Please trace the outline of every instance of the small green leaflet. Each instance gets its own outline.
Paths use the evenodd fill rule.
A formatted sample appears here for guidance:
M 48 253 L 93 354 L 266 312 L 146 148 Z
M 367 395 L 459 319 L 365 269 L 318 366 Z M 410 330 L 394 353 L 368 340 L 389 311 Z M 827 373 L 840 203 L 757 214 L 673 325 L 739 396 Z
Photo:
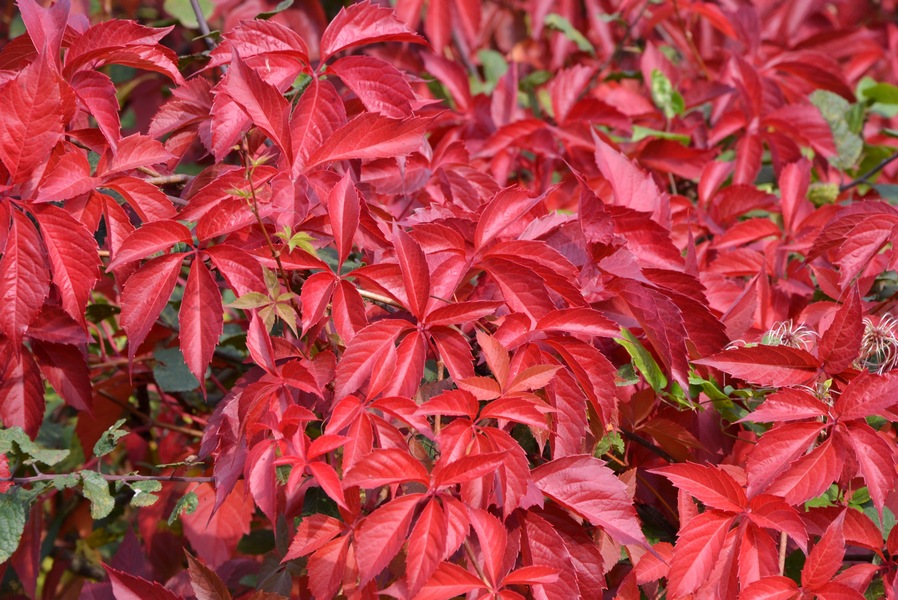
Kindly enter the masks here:
M 168 524 L 171 525 L 179 518 L 182 513 L 191 514 L 198 508 L 198 496 L 193 492 L 189 492 L 178 500 L 171 514 L 168 519 Z
M 153 493 L 161 491 L 162 485 L 160 481 L 154 480 L 149 480 L 145 481 L 135 481 L 128 484 L 135 493 L 131 500 L 131 505 L 139 507 L 151 506 L 160 498 Z
M 0 454 L 7 454 L 13 452 L 13 444 L 17 445 L 19 452 L 24 458 L 24 464 L 29 465 L 38 462 L 48 466 L 56 465 L 69 455 L 69 450 L 57 450 L 41 448 L 31 440 L 25 432 L 20 427 L 12 427 L 7 429 L 0 429 Z
M 668 383 L 666 378 L 660 367 L 652 356 L 635 336 L 625 328 L 621 329 L 623 339 L 614 338 L 616 342 L 625 348 L 630 355 L 636 368 L 656 392 L 660 392 L 666 388 Z
M 165 0 L 163 7 L 166 13 L 178 20 L 183 26 L 189 29 L 198 29 L 199 25 L 191 4 L 191 0 Z M 215 6 L 213 0 L 197 0 L 204 18 L 208 19 L 211 15 Z
M 673 88 L 671 81 L 659 69 L 653 69 L 651 76 L 651 93 L 652 99 L 658 109 L 662 111 L 665 116 L 668 120 L 677 115 L 682 114 L 685 110 L 685 102 L 681 94 Z
M 155 379 L 164 392 L 186 392 L 198 388 L 199 382 L 190 371 L 185 362 L 179 347 L 158 349 L 154 353 L 154 357 L 158 362 L 153 371 Z
M 556 13 L 551 13 L 546 16 L 544 21 L 545 25 L 560 32 L 578 47 L 579 50 L 583 51 L 595 56 L 595 50 L 593 46 L 585 36 L 571 24 L 569 20 L 562 16 Z
M 100 436 L 93 449 L 95 456 L 100 457 L 110 453 L 114 450 L 117 444 L 117 441 L 131 432 L 120 429 L 126 421 L 125 419 L 119 419 L 114 425 L 109 428 Z
M 836 145 L 838 156 L 829 158 L 830 163 L 837 168 L 844 170 L 852 168 L 858 161 L 863 150 L 863 140 L 853 129 L 849 122 L 852 105 L 842 97 L 826 90 L 816 90 L 809 97 L 812 104 L 817 107 L 824 119 L 828 123 Z
M 675 133 L 657 130 L 636 125 L 632 126 L 632 137 L 631 142 L 637 142 L 647 138 L 663 139 L 680 142 L 685 145 L 689 144 L 691 139 L 689 135 Z
M 86 470 L 81 473 L 83 484 L 83 491 L 84 495 L 91 503 L 91 517 L 96 520 L 102 519 L 108 516 L 114 508 L 115 502 L 110 492 L 109 484 L 101 474 L 94 471 Z
M 18 547 L 24 528 L 30 503 L 20 497 L 19 488 L 15 488 L 11 491 L 0 495 L 0 565 L 8 560 Z

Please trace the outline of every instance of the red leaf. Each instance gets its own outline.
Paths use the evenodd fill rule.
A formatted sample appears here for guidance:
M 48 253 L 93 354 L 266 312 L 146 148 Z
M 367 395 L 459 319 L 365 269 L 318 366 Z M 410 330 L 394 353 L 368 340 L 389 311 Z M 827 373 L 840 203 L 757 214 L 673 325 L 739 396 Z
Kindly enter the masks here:
M 837 374 L 849 367 L 859 354 L 864 328 L 862 322 L 862 307 L 858 290 L 856 286 L 848 292 L 844 302 L 838 311 L 831 325 L 822 336 L 818 345 L 818 355 L 825 371 L 831 374 Z
M 754 422 L 761 423 L 786 422 L 817 418 L 829 415 L 829 406 L 809 393 L 799 389 L 793 389 L 785 388 L 767 396 L 763 403 L 755 410 L 736 422 Z
M 194 557 L 185 550 L 185 552 L 188 562 L 188 572 L 193 590 L 197 600 L 231 600 L 231 596 L 225 584 L 217 574 L 200 560 Z
M 463 456 L 448 464 L 443 460 L 438 461 L 433 471 L 433 488 L 440 488 L 468 482 L 485 476 L 494 474 L 504 462 L 506 457 L 504 452 L 490 452 Z
M 97 122 L 98 127 L 112 148 L 115 149 L 121 136 L 121 125 L 119 115 L 120 109 L 116 95 L 115 85 L 109 77 L 101 72 L 89 70 L 83 70 L 75 74 L 70 81 L 73 89 L 78 99 L 87 109 Z
M 145 223 L 130 234 L 116 251 L 113 259 L 106 267 L 107 271 L 138 260 L 150 257 L 154 253 L 168 250 L 177 243 L 192 243 L 191 231 L 177 221 L 158 221 L 150 223 Z
M 442 560 L 446 544 L 447 536 L 446 516 L 436 499 L 431 499 L 424 508 L 411 532 L 408 543 L 406 578 L 409 594 L 413 597 L 433 575 Z
M 99 276 L 97 246 L 95 239 L 81 224 L 64 211 L 54 206 L 47 206 L 39 213 L 38 219 L 43 239 L 47 249 L 54 283 L 60 291 L 64 310 L 78 322 L 83 322 L 85 309 L 92 290 Z
M 371 375 L 371 371 L 380 354 L 384 351 L 388 345 L 393 345 L 400 334 L 411 325 L 407 322 L 391 319 L 387 319 L 372 324 L 359 331 L 346 348 L 336 369 L 335 384 L 335 393 L 337 397 L 341 398 L 360 389 Z
M 73 93 L 61 80 L 55 68 L 50 63 L 51 57 L 43 54 L 24 68 L 10 81 L 0 88 L 0 160 L 6 167 L 13 184 L 21 183 L 36 175 L 41 176 L 53 148 L 62 135 L 65 126 L 73 115 L 75 106 Z
M 182 299 L 179 314 L 180 328 L 179 335 L 180 345 L 184 359 L 191 372 L 201 383 L 200 387 L 204 390 L 205 373 L 223 330 L 223 318 L 222 297 L 217 283 L 203 262 L 197 259 L 192 264 Z
M 227 93 L 246 113 L 259 128 L 288 156 L 292 156 L 291 137 L 288 125 L 289 113 L 289 103 L 278 90 L 264 80 L 241 59 L 236 49 L 232 49 L 233 55 L 225 87 Z
M 344 476 L 343 481 L 344 489 L 356 486 L 366 489 L 372 489 L 385 485 L 409 482 L 419 482 L 426 486 L 430 484 L 430 477 L 423 465 L 406 451 L 394 449 L 376 449 L 356 463 Z
M 761 579 L 755 582 L 743 589 L 739 596 L 740 600 L 792 600 L 799 591 L 798 585 L 791 579 L 783 576 L 774 576 Z
M 546 341 L 559 354 L 569 369 L 600 419 L 603 427 L 611 423 L 616 400 L 614 392 L 615 387 L 616 371 L 606 357 L 597 348 L 573 338 L 556 338 Z
M 300 296 L 302 311 L 302 332 L 306 332 L 313 326 L 320 322 L 331 299 L 338 280 L 329 272 L 320 272 L 312 275 L 303 283 Z
M 355 55 L 342 58 L 327 66 L 329 71 L 333 71 L 358 97 L 368 111 L 380 113 L 388 117 L 399 118 L 411 116 L 412 112 L 411 106 L 416 98 L 407 80 L 395 67 L 380 59 L 367 56 Z
M 523 516 L 523 526 L 521 531 L 522 556 L 525 566 L 544 565 L 555 569 L 558 573 L 557 579 L 554 583 L 536 584 L 541 586 L 533 589 L 534 595 L 544 592 L 548 598 L 563 598 L 586 597 L 590 584 L 595 585 L 594 591 L 604 588 L 604 579 L 602 575 L 601 556 L 595 543 L 582 545 L 570 538 L 563 538 L 553 525 L 533 511 L 526 511 Z M 582 552 L 589 557 L 591 549 L 593 560 L 598 559 L 598 568 L 594 571 L 592 580 L 585 574 L 581 581 L 578 576 L 581 571 L 576 567 L 587 566 L 579 561 Z M 596 585 L 596 576 L 601 580 L 602 585 Z M 589 567 L 596 567 L 595 562 Z
M 832 438 L 828 438 L 810 453 L 800 458 L 768 487 L 766 491 L 771 494 L 782 496 L 788 504 L 796 505 L 821 495 L 829 486 L 832 482 L 838 479 L 842 466 L 843 461 L 833 443 Z
M 133 358 L 161 312 L 169 300 L 178 278 L 183 257 L 181 254 L 168 254 L 150 260 L 126 281 L 122 295 L 121 323 L 129 338 L 129 358 Z
M 834 410 L 842 421 L 857 419 L 864 419 L 869 416 L 878 415 L 889 418 L 887 409 L 898 403 L 898 377 L 890 374 L 878 375 L 864 371 L 849 383 L 834 404 Z
M 435 326 L 440 326 L 461 325 L 481 318 L 492 314 L 503 304 L 499 302 L 475 301 L 469 301 L 456 304 L 452 304 L 441 306 L 430 311 L 424 319 L 428 325 Z
M 21 344 L 23 336 L 28 327 L 37 316 L 48 293 L 50 280 L 44 246 L 34 226 L 26 216 L 17 210 L 12 210 L 12 227 L 7 236 L 6 247 L 0 262 L 0 300 L 4 308 L 0 312 L 0 329 L 16 347 Z M 5 229 L 6 223 L 0 224 Z
M 443 562 L 439 566 L 434 574 L 417 595 L 414 600 L 448 600 L 475 590 L 486 588 L 486 584 L 474 574 L 453 563 Z
M 849 443 L 854 450 L 861 473 L 867 486 L 874 505 L 880 514 L 885 503 L 886 497 L 894 489 L 896 480 L 895 461 L 896 456 L 893 443 L 865 424 L 851 424 L 848 428 L 848 437 Z
M 121 194 L 145 224 L 149 222 L 173 218 L 176 212 L 171 201 L 160 189 L 144 180 L 128 176 L 122 176 L 103 182 L 102 187 L 111 189 Z
M 809 449 L 823 428 L 823 423 L 812 422 L 792 424 L 775 428 L 762 435 L 760 440 L 748 458 L 746 466 L 748 477 L 747 495 L 753 496 L 762 491 L 780 474 L 787 470 L 792 463 Z
M 565 508 L 585 518 L 593 524 L 602 527 L 617 543 L 643 545 L 645 539 L 642 533 L 625 486 L 603 462 L 589 456 L 580 455 L 557 459 L 538 467 L 532 471 L 533 482 L 544 494 Z
M 97 173 L 101 175 L 108 175 L 132 170 L 137 168 L 166 162 L 173 157 L 158 140 L 139 134 L 134 134 L 120 140 L 113 151 L 111 160 L 107 162 L 105 157 L 97 167 Z
M 315 598 L 334 598 L 339 590 L 347 565 L 347 556 L 350 545 L 350 536 L 343 536 L 326 544 L 312 555 L 307 564 L 307 568 L 309 575 L 309 586 Z
M 613 338 L 620 336 L 620 326 L 606 317 L 599 311 L 588 308 L 571 308 L 558 310 L 548 314 L 538 321 L 536 328 L 542 331 L 561 331 L 578 335 Z
M 503 575 L 503 563 L 507 542 L 507 533 L 504 525 L 495 517 L 484 510 L 478 509 L 469 509 L 469 515 L 472 527 L 476 533 L 483 558 L 485 575 L 493 587 L 498 587 L 498 583 Z
M 349 171 L 340 180 L 338 184 L 331 189 L 327 199 L 327 209 L 338 253 L 338 267 L 341 267 L 352 250 L 353 238 L 359 225 L 360 207 L 361 198 L 357 189 L 352 182 Z
M 32 350 L 42 372 L 48 381 L 67 404 L 80 411 L 90 411 L 93 403 L 93 396 L 89 369 L 82 352 L 74 346 L 42 342 L 32 339 L 31 344 Z
M 832 523 L 821 538 L 813 548 L 808 556 L 801 574 L 802 586 L 808 590 L 814 590 L 829 582 L 842 566 L 845 549 L 845 541 L 843 533 L 843 525 L 845 517 L 844 510 Z
M 897 219 L 891 215 L 878 215 L 866 219 L 852 229 L 848 234 L 836 253 L 837 257 L 835 262 L 839 267 L 839 281 L 843 288 L 861 274 L 871 261 L 893 237 Z
M 44 399 L 44 388 L 38 367 L 31 355 L 26 349 L 14 347 L 8 340 L 3 340 L 0 350 L 0 419 L 5 427 L 21 427 L 32 439 L 36 437 L 43 418 L 45 408 Z
M 287 56 L 302 64 L 308 64 L 309 60 L 307 47 L 302 37 L 296 32 L 280 23 L 270 20 L 254 19 L 241 21 L 238 26 L 228 31 L 221 44 L 211 52 L 211 60 L 207 68 L 217 67 L 231 61 L 232 55 L 231 47 L 235 47 L 244 60 L 257 56 Z
M 330 82 L 319 80 L 316 76 L 310 83 L 300 98 L 291 118 L 290 124 L 292 145 L 294 152 L 293 169 L 292 173 L 295 177 L 309 166 L 309 159 L 314 151 L 321 147 L 334 133 L 347 122 L 346 112 L 342 100 Z
M 704 359 L 692 361 L 696 364 L 709 366 L 751 383 L 776 387 L 804 384 L 814 376 L 818 367 L 818 360 L 806 351 L 786 346 L 758 346 L 731 349 Z
M 399 227 L 394 224 L 393 233 L 393 241 L 402 274 L 411 313 L 420 320 L 423 318 L 430 294 L 430 274 L 425 255 L 418 243 Z
M 306 171 L 318 165 L 328 162 L 351 159 L 370 159 L 392 157 L 408 154 L 418 149 L 423 141 L 423 137 L 430 120 L 421 118 L 392 119 L 376 113 L 363 113 L 338 129 L 329 137 L 324 139 L 323 143 L 309 158 L 305 167 Z
M 311 554 L 328 543 L 344 529 L 344 524 L 335 518 L 320 514 L 313 514 L 302 517 L 295 536 L 282 562 Z
M 543 196 L 531 196 L 530 192 L 520 187 L 510 187 L 502 190 L 486 205 L 478 221 L 474 236 L 474 247 L 479 250 L 499 235 L 504 229 L 520 220 L 527 212 L 542 200 Z
M 35 202 L 52 202 L 69 199 L 92 190 L 98 185 L 100 180 L 91 176 L 91 169 L 88 159 L 80 149 L 68 152 L 60 157 L 53 169 L 42 181 Z
M 716 510 L 709 510 L 694 517 L 679 533 L 669 571 L 669 593 L 674 597 L 683 597 L 693 592 L 708 580 L 718 559 L 733 520 L 732 516 Z
M 251 496 L 256 505 L 274 524 L 277 520 L 278 498 L 278 487 L 275 470 L 275 465 L 277 445 L 271 442 L 262 442 L 252 447 L 246 460 L 244 471 L 244 478 L 248 483 Z
M 595 154 L 596 162 L 602 174 L 609 182 L 614 192 L 615 204 L 653 215 L 651 218 L 662 225 L 667 225 L 670 219 L 669 210 L 669 203 L 659 190 L 651 176 L 646 174 L 626 157 L 604 142 L 593 131 L 593 138 L 596 148 Z
M 766 494 L 762 494 L 752 498 L 749 504 L 749 519 L 761 527 L 786 532 L 806 554 L 807 549 L 808 535 L 804 522 L 797 511 L 780 498 Z
M 222 502 L 217 511 L 213 513 L 216 491 L 210 484 L 200 483 L 195 490 L 198 498 L 198 507 L 193 513 L 181 515 L 185 535 L 196 552 L 210 567 L 216 568 L 231 558 L 239 540 L 250 531 L 250 524 L 254 511 L 252 499 L 245 493 L 243 481 L 237 481 L 233 489 Z
M 107 572 L 112 586 L 112 592 L 116 600 L 181 600 L 178 595 L 168 590 L 158 583 L 149 581 L 145 579 L 116 570 L 107 565 L 103 565 Z
M 341 9 L 322 35 L 320 46 L 322 63 L 335 53 L 357 46 L 389 41 L 427 44 L 424 40 L 398 19 L 393 9 L 376 5 L 366 0 Z
M 709 507 L 738 514 L 742 512 L 747 503 L 747 498 L 741 486 L 724 470 L 708 466 L 689 463 L 684 463 L 653 470 L 650 472 L 659 473 L 667 478 L 678 488 L 687 492 L 696 499 Z
M 395 499 L 377 509 L 366 518 L 359 527 L 356 534 L 356 557 L 362 586 L 379 574 L 395 556 L 405 542 L 411 520 L 418 502 L 423 498 L 424 494 L 409 494 Z
M 546 566 L 536 565 L 520 567 L 508 574 L 501 582 L 501 586 L 514 585 L 523 585 L 550 584 L 556 582 L 559 577 L 559 569 Z
M 445 327 L 435 327 L 430 330 L 431 337 L 436 345 L 438 353 L 454 381 L 474 376 L 474 370 L 472 364 L 471 348 L 464 336 L 453 328 Z

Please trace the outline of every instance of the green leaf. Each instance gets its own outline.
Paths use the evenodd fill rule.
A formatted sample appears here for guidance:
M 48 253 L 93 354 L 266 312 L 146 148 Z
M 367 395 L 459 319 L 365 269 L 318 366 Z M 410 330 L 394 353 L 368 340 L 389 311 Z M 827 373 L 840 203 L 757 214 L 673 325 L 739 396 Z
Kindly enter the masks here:
M 888 539 L 889 534 L 896 523 L 896 519 L 894 514 L 889 507 L 883 507 L 883 517 L 881 522 L 880 520 L 875 507 L 870 506 L 863 509 L 863 511 L 879 528 L 883 535 L 884 540 Z
M 582 51 L 595 56 L 595 50 L 593 46 L 585 36 L 571 24 L 569 20 L 562 16 L 556 13 L 550 13 L 545 18 L 544 22 L 545 26 L 559 31 L 572 42 Z
M 624 442 L 622 437 L 618 432 L 612 431 L 607 434 L 599 440 L 595 451 L 594 456 L 599 458 L 610 451 L 613 451 L 619 454 L 623 454 L 625 450 Z
M 90 512 L 93 519 L 97 520 L 105 518 L 111 513 L 115 506 L 115 502 L 110 492 L 109 483 L 105 480 L 101 474 L 90 470 L 86 470 L 81 473 L 83 484 L 83 491 L 84 495 L 91 503 Z
M 487 93 L 491 92 L 496 86 L 499 80 L 508 72 L 509 66 L 503 54 L 491 49 L 483 49 L 478 51 L 477 55 L 484 72 L 484 81 L 482 92 Z
M 19 493 L 19 488 L 14 488 L 14 490 L 0 495 L 0 564 L 5 563 L 18 548 L 26 521 L 30 503 L 23 499 Z
M 52 483 L 56 490 L 62 490 L 76 487 L 81 481 L 80 476 L 76 473 L 68 473 L 54 476 Z
M 685 145 L 689 144 L 691 139 L 689 135 L 675 133 L 657 130 L 636 125 L 632 126 L 632 137 L 631 142 L 637 142 L 647 138 L 653 138 L 670 140 L 679 142 Z
M 199 25 L 190 0 L 165 0 L 163 7 L 166 13 L 176 19 L 185 27 L 189 29 L 198 29 Z M 199 0 L 198 2 L 204 18 L 208 20 L 214 9 L 214 2 L 211 0 Z
M 24 458 L 23 463 L 29 465 L 38 462 L 48 466 L 53 466 L 65 459 L 70 454 L 69 450 L 44 449 L 35 444 L 20 427 L 12 427 L 7 429 L 0 429 L 0 454 L 7 454 L 13 452 L 13 445 L 17 446 L 19 452 Z
M 863 141 L 860 136 L 852 131 L 848 121 L 851 105 L 848 101 L 835 93 L 824 90 L 816 90 L 810 96 L 810 101 L 816 107 L 827 122 L 833 135 L 838 155 L 829 159 L 831 164 L 838 169 L 844 170 L 852 168 L 858 161 L 863 150 Z
M 271 299 L 267 296 L 258 292 L 248 292 L 238 298 L 234 301 L 227 304 L 227 307 L 244 310 L 257 309 L 272 303 Z
M 114 425 L 109 428 L 100 436 L 93 449 L 95 456 L 100 457 L 110 453 L 114 450 L 117 444 L 118 440 L 130 433 L 129 431 L 120 429 L 127 419 L 119 419 Z
M 155 380 L 162 390 L 166 392 L 186 392 L 198 388 L 199 382 L 186 365 L 180 350 L 176 348 L 165 348 L 154 351 L 154 357 L 158 362 L 153 371 Z
M 131 505 L 139 507 L 151 506 L 160 498 L 153 493 L 161 491 L 162 487 L 161 481 L 153 480 L 140 481 L 130 482 L 129 485 L 135 493 L 131 500 Z
M 193 492 L 189 492 L 178 500 L 171 514 L 168 519 L 168 524 L 171 525 L 179 518 L 182 513 L 191 514 L 198 508 L 198 496 Z
M 257 19 L 266 20 L 279 13 L 285 10 L 294 4 L 293 0 L 283 0 L 277 4 L 274 9 L 260 13 L 256 17 Z
M 668 120 L 675 116 L 683 113 L 685 109 L 685 102 L 681 94 L 673 88 L 671 81 L 658 69 L 654 69 L 651 74 L 651 95 L 654 103 L 663 113 Z
M 630 355 L 636 368 L 656 392 L 660 392 L 667 387 L 667 380 L 663 372 L 655 360 L 652 356 L 635 336 L 625 328 L 621 328 L 623 339 L 615 338 L 616 342 L 625 348 Z

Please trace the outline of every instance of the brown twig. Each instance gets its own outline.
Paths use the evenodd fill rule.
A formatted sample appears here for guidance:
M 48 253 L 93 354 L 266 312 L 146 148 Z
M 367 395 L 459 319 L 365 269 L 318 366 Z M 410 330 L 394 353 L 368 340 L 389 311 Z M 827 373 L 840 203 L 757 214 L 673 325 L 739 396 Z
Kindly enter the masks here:
M 378 303 L 398 308 L 403 308 L 402 305 L 391 299 L 383 295 L 356 288 L 361 297 L 372 301 Z
M 118 475 L 100 474 L 106 481 L 113 482 L 117 481 L 124 482 L 149 481 L 170 482 L 203 483 L 213 483 L 216 479 L 212 476 L 187 476 L 165 475 L 154 476 L 150 475 Z M 48 481 L 52 481 L 57 478 L 67 477 L 72 474 L 42 474 L 38 475 L 25 477 L 6 477 L 0 478 L 0 482 L 10 482 L 16 485 L 22 485 Z
M 779 572 L 781 576 L 784 575 L 785 570 L 785 566 L 787 543 L 788 541 L 786 532 L 781 532 L 779 550 Z
M 898 151 L 895 154 L 883 160 L 865 173 L 850 182 L 839 186 L 839 192 L 841 193 L 846 191 L 863 183 L 869 184 L 869 178 L 875 175 L 898 158 Z
M 156 186 L 183 184 L 189 180 L 189 176 L 184 174 L 174 174 L 165 176 L 161 175 L 152 177 L 145 179 L 146 182 Z
M 189 0 L 197 21 L 199 30 L 206 41 L 206 43 L 210 50 L 214 49 L 216 44 L 210 37 L 211 31 L 200 6 L 198 0 Z

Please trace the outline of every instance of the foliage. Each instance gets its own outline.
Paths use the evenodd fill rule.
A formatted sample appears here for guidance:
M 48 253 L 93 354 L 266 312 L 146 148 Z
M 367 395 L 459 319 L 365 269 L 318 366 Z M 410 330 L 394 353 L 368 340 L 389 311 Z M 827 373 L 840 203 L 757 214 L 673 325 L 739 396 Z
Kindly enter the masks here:
M 0 594 L 45 598 L 506 598 L 898 598 L 896 458 L 898 331 L 896 308 L 898 41 L 893 2 L 586 1 L 334 3 L 212 0 L 102 3 L 20 1 L 0 56 L 0 355 Z

